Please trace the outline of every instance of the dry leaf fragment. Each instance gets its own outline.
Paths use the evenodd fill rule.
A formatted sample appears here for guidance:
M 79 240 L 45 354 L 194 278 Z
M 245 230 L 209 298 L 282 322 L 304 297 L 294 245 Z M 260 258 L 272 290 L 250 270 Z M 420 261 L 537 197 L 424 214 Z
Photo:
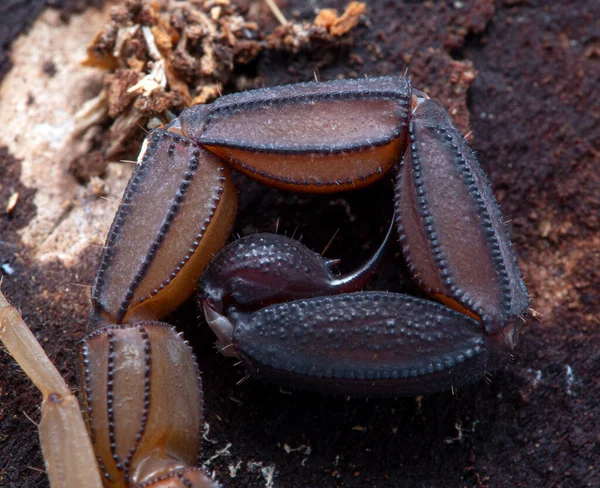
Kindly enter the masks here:
M 314 24 L 320 27 L 325 27 L 328 31 L 332 26 L 338 19 L 338 11 L 335 9 L 322 9 L 319 13 L 315 19 Z
M 365 12 L 366 8 L 365 3 L 359 2 L 350 2 L 341 17 L 334 21 L 329 30 L 332 35 L 337 36 L 341 36 L 355 27 L 358 23 L 360 16 Z
M 209 103 L 214 100 L 221 95 L 222 91 L 222 86 L 219 82 L 214 84 L 208 84 L 203 86 L 198 90 L 198 94 L 192 101 L 192 105 Z

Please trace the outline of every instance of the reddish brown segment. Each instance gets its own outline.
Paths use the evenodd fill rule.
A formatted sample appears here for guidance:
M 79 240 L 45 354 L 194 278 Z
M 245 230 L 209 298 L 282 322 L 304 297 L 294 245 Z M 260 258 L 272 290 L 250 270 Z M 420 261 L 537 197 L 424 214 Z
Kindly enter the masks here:
M 400 159 L 405 147 L 411 97 L 410 83 L 406 77 L 384 77 L 371 79 L 334 81 L 325 83 L 308 83 L 251 91 L 220 98 L 214 104 L 192 107 L 183 112 L 179 118 L 182 132 L 228 161 L 237 169 L 269 185 L 299 191 L 331 193 L 365 186 L 380 178 Z
M 189 140 L 173 133 L 159 130 L 150 133 L 140 156 L 140 162 L 132 176 L 110 231 L 92 292 L 94 320 L 115 323 L 144 319 L 156 319 L 175 309 L 192 293 L 203 270 L 209 260 L 226 242 L 235 216 L 237 196 L 229 177 L 229 170 L 218 158 Z
M 444 109 L 436 102 L 427 99 L 415 110 L 410 126 L 410 143 L 397 180 L 396 205 L 396 218 L 404 254 L 413 277 L 419 286 L 432 296 L 462 312 L 467 312 L 482 320 L 488 333 L 497 331 L 511 322 L 528 307 L 529 301 L 526 289 L 521 277 L 501 212 L 478 162 L 461 135 L 452 125 Z
M 80 388 L 83 406 L 95 450 L 99 458 L 107 487 L 130 486 L 163 477 L 172 470 L 189 470 L 191 476 L 198 478 L 202 475 L 204 482 L 190 485 L 160 483 L 152 486 L 211 486 L 205 474 L 189 467 L 195 465 L 199 453 L 202 424 L 202 393 L 198 370 L 191 350 L 174 329 L 165 324 L 147 322 L 126 326 L 113 326 L 93 332 L 78 347 Z
M 369 282 L 378 269 L 387 246 L 394 234 L 394 223 L 392 222 L 381 245 L 365 264 L 351 273 L 341 276 L 334 275 L 331 270 L 332 264 L 337 264 L 338 260 L 328 260 L 308 248 L 296 240 L 281 235 L 266 233 L 256 234 L 244 237 L 233 242 L 224 248 L 212 259 L 199 283 L 200 301 L 209 300 L 212 309 L 219 313 L 224 313 L 231 304 L 246 310 L 252 310 L 272 304 L 303 298 L 351 292 L 359 290 Z

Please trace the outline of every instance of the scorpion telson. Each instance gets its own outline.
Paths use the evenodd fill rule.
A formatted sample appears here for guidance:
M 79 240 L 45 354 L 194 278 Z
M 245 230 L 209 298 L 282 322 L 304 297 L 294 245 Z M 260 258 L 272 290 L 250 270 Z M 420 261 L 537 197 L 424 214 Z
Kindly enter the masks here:
M 44 394 L 40 435 L 48 474 L 53 487 L 107 487 L 198 488 L 218 485 L 202 469 L 194 467 L 200 448 L 203 397 L 195 359 L 187 344 L 172 327 L 159 321 L 192 294 L 200 277 L 199 300 L 222 353 L 240 358 L 252 374 L 286 384 L 339 393 L 400 396 L 431 392 L 471 382 L 506 364 L 518 334 L 514 320 L 528 308 L 529 300 L 498 204 L 474 155 L 440 104 L 413 88 L 406 77 L 377 78 L 291 85 L 224 96 L 211 104 L 188 108 L 171 124 L 148 135 L 108 237 L 93 287 L 88 336 L 79 344 L 77 360 L 82 405 L 89 432 L 85 432 L 74 398 L 14 309 L 0 296 L 0 339 Z M 317 255 L 298 242 L 278 235 L 260 234 L 239 239 L 225 248 L 236 215 L 237 195 L 230 176 L 230 167 L 270 186 L 299 192 L 330 193 L 361 188 L 379 179 L 397 165 L 394 222 L 383 244 L 365 266 L 347 276 L 337 277 L 330 271 L 334 262 Z M 372 275 L 391 236 L 397 236 L 413 282 L 432 300 L 385 292 L 358 292 Z M 75 452 L 79 459 L 75 467 L 70 461 Z

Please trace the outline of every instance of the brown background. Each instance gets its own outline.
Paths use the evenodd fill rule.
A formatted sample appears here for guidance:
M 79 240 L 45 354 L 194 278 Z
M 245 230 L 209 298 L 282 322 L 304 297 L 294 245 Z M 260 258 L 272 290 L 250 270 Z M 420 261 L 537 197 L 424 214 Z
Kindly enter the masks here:
M 220 456 L 209 464 L 225 486 L 257 487 L 266 485 L 261 467 L 275 466 L 274 487 L 599 486 L 600 432 L 597 427 L 600 413 L 599 253 L 600 168 L 599 7 L 590 2 L 497 1 L 405 2 L 368 1 L 368 20 L 353 31 L 354 45 L 337 49 L 303 51 L 297 56 L 267 54 L 252 67 L 267 85 L 309 80 L 317 69 L 321 77 L 402 74 L 408 63 L 415 87 L 427 88 L 445 104 L 461 126 L 472 129 L 472 141 L 504 211 L 535 309 L 544 315 L 541 322 L 529 318 L 524 325 L 513 365 L 490 382 L 419 399 L 349 400 L 321 394 L 287 391 L 252 380 L 236 385 L 245 373 L 214 352 L 210 333 L 190 325 L 182 329 L 193 339 L 205 385 L 207 421 L 211 426 L 202 459 L 207 460 L 230 442 L 229 457 Z M 10 263 L 16 273 L 5 278 L 2 291 L 21 309 L 30 326 L 45 337 L 44 347 L 70 382 L 74 383 L 71 352 L 84 330 L 87 290 L 72 287 L 65 293 L 65 283 L 91 283 L 99 250 L 88 249 L 69 270 L 59 263 L 37 264 L 16 234 L 34 216 L 33 191 L 20 184 L 20 163 L 0 148 L 0 204 L 3 208 L 12 192 L 19 191 L 19 202 L 11 216 L 0 216 L 0 264 Z M 335 197 L 307 197 L 272 191 L 239 176 L 241 210 L 236 232 L 272 231 L 280 217 L 280 232 L 302 234 L 307 245 L 321 250 L 339 226 L 339 233 L 327 256 L 342 258 L 346 270 L 359 263 L 378 242 L 391 212 L 391 188 L 385 182 L 363 192 Z M 24 413 L 37 420 L 39 395 L 7 355 L 0 352 L 0 487 L 47 487 L 35 429 Z M 397 290 L 397 263 L 390 258 L 374 288 Z M 313 19 L 313 7 L 304 1 L 279 3 L 286 14 Z M 188 323 L 199 313 L 192 302 L 172 318 L 176 324 Z M 21 9 L 26 16 L 8 22 L 13 26 L 27 25 L 36 8 Z M 229 477 L 229 466 L 242 462 L 235 478 Z M 14 13 L 22 2 L 9 2 L 3 8 Z M 341 2 L 315 2 L 315 7 L 342 6 Z M 16 28 L 1 40 L 3 48 L 9 45 Z

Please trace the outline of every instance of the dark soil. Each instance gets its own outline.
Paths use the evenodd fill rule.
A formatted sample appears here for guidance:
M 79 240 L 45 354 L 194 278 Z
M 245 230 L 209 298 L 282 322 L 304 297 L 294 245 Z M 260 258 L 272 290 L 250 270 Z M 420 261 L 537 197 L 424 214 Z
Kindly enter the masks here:
M 600 128 L 599 5 L 588 2 L 498 1 L 404 2 L 372 0 L 367 7 L 368 22 L 353 30 L 354 47 L 337 50 L 301 52 L 298 56 L 267 54 L 253 67 L 267 85 L 309 80 L 317 69 L 322 80 L 343 76 L 398 74 L 410 69 L 414 85 L 441 99 L 460 126 L 472 130 L 472 144 L 488 174 L 509 226 L 535 310 L 544 314 L 540 321 L 530 317 L 523 325 L 514 363 L 487 382 L 418 399 L 348 399 L 298 391 L 286 391 L 251 379 L 238 384 L 245 372 L 215 353 L 210 332 L 190 324 L 199 313 L 191 302 L 172 318 L 194 342 L 205 387 L 207 421 L 211 428 L 205 443 L 204 462 L 229 443 L 230 456 L 221 455 L 208 464 L 226 487 L 265 487 L 269 467 L 275 467 L 274 487 L 600 486 L 600 434 L 597 426 L 600 415 L 600 308 L 597 303 L 600 289 Z M 91 283 L 99 251 L 89 248 L 77 266 L 67 269 L 57 263 L 38 268 L 16 234 L 35 215 L 31 191 L 19 185 L 19 164 L 5 151 L 0 151 L 0 206 L 16 191 L 21 199 L 12 214 L 0 216 L 0 265 L 9 264 L 14 272 L 4 279 L 3 292 L 16 304 L 59 369 L 73 385 L 72 350 L 84 332 L 88 290 L 74 283 Z M 388 181 L 361 192 L 330 197 L 310 197 L 269 190 L 239 175 L 240 211 L 236 232 L 274 231 L 278 219 L 280 233 L 301 235 L 308 246 L 320 250 L 340 228 L 327 256 L 342 258 L 345 269 L 356 265 L 379 243 L 391 213 L 391 187 Z M 35 429 L 26 416 L 39 420 L 39 394 L 6 354 L 0 353 L 0 487 L 47 487 Z M 390 257 L 373 287 L 397 290 L 397 263 Z M 281 5 L 286 14 L 313 17 L 305 1 L 290 1 Z M 319 2 L 319 7 L 335 6 L 343 10 L 341 2 Z M 229 469 L 243 459 L 234 478 Z

